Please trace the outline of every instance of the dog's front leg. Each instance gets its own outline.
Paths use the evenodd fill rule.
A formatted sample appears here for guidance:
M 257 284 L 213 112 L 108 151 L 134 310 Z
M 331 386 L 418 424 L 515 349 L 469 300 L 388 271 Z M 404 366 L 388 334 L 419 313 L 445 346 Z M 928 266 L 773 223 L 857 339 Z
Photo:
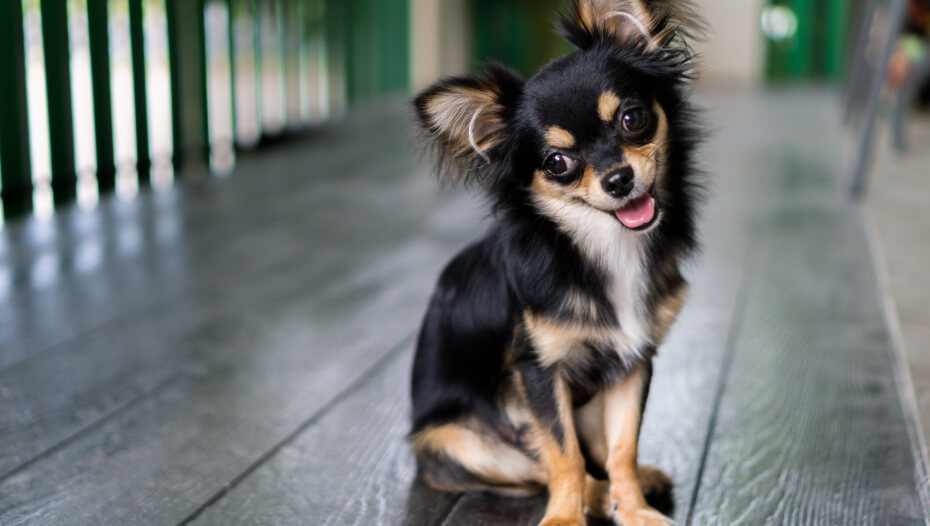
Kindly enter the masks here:
M 548 474 L 549 501 L 541 526 L 577 526 L 585 524 L 583 509 L 585 474 L 584 463 L 574 426 L 569 389 L 556 366 L 544 367 L 534 362 L 525 362 L 518 367 L 523 392 L 532 418 L 532 445 L 539 454 L 541 462 Z
M 614 507 L 614 519 L 624 526 L 664 526 L 672 523 L 667 518 L 646 503 L 637 473 L 638 469 L 637 460 L 639 434 L 642 414 L 651 376 L 651 364 L 646 363 L 638 367 L 620 382 L 608 389 L 605 395 L 605 430 L 607 437 L 608 448 L 607 469 L 610 481 L 610 498 Z

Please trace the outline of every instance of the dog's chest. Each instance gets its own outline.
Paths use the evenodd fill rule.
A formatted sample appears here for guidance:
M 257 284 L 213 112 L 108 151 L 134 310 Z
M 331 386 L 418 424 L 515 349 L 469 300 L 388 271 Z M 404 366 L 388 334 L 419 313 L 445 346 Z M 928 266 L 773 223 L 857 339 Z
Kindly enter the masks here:
M 640 355 L 646 347 L 651 344 L 647 307 L 648 277 L 645 266 L 643 241 L 641 236 L 635 236 L 624 233 L 603 244 L 599 262 L 606 272 L 608 299 L 613 307 L 617 323 L 616 327 L 610 331 L 611 346 L 625 359 Z
M 578 333 L 577 345 L 583 348 L 594 346 L 600 351 L 608 350 L 617 353 L 622 362 L 628 363 L 641 356 L 651 344 L 651 327 L 647 299 L 649 288 L 649 276 L 646 253 L 649 235 L 627 231 L 614 217 L 586 206 L 568 206 L 549 203 L 549 208 L 562 231 L 569 235 L 585 259 L 602 274 L 605 295 L 612 308 L 610 323 L 602 324 L 604 312 L 597 312 L 593 302 L 588 302 L 589 307 L 585 307 L 583 299 L 575 303 L 573 310 L 598 321 Z M 594 356 L 571 354 L 586 363 Z M 543 207 L 547 207 L 547 202 L 541 201 Z

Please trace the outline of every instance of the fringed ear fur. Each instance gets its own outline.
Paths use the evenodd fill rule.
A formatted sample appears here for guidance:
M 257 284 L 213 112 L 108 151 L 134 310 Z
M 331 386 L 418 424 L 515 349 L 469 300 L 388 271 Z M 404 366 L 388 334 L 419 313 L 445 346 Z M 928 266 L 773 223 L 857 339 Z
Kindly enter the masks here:
M 419 94 L 414 101 L 417 120 L 424 132 L 428 141 L 435 147 L 441 173 L 455 182 L 481 170 L 469 170 L 477 165 L 491 163 L 500 155 L 499 148 L 507 139 L 508 122 L 523 84 L 522 78 L 502 66 L 492 64 L 480 75 L 447 78 L 439 81 Z
M 597 45 L 607 44 L 627 48 L 639 48 L 647 51 L 662 50 L 677 46 L 687 47 L 686 39 L 701 37 L 706 30 L 706 25 L 689 0 L 574 0 L 570 9 L 560 20 L 561 32 L 566 39 L 580 49 L 588 49 Z

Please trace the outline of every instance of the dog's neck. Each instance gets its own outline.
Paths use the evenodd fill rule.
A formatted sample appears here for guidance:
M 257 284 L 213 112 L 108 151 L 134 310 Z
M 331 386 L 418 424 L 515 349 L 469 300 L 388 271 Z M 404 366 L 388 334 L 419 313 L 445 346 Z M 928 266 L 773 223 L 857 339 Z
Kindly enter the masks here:
M 646 253 L 650 234 L 630 231 L 608 214 L 581 203 L 572 203 L 544 197 L 536 197 L 535 202 L 539 210 L 544 214 L 565 234 L 572 240 L 583 256 L 604 272 L 607 279 L 607 295 L 616 313 L 619 330 L 613 339 L 617 349 L 623 356 L 639 355 L 655 342 L 651 342 L 647 296 L 649 290 Z

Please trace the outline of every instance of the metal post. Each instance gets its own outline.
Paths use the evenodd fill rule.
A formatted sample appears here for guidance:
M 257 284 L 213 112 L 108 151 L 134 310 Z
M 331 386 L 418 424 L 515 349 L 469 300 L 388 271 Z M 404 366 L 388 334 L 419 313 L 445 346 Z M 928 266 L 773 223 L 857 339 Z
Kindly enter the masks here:
M 4 72 L 5 79 L 0 84 L 0 133 L 0 168 L 2 168 L 2 189 L 0 193 L 3 203 L 4 216 L 14 216 L 30 211 L 32 204 L 32 186 L 31 179 L 27 104 L 22 6 L 21 1 L 0 1 L 0 71 Z
M 867 175 L 871 165 L 877 121 L 881 100 L 881 92 L 895 44 L 900 33 L 906 12 L 907 0 L 891 0 L 888 15 L 888 26 L 882 42 L 881 54 L 869 82 L 869 89 L 865 103 L 864 123 L 857 141 L 857 149 L 854 164 L 851 191 L 852 196 L 857 199 L 863 195 L 867 181 Z
M 112 190 L 115 185 L 115 172 L 110 82 L 111 78 L 109 55 L 108 0 L 87 0 L 89 38 L 95 127 L 98 187 L 102 193 Z
M 66 0 L 42 0 L 41 11 L 46 77 L 52 176 L 52 187 L 55 203 L 64 203 L 73 200 L 76 194 L 76 179 L 73 134 L 73 124 L 70 73 L 69 39 Z

